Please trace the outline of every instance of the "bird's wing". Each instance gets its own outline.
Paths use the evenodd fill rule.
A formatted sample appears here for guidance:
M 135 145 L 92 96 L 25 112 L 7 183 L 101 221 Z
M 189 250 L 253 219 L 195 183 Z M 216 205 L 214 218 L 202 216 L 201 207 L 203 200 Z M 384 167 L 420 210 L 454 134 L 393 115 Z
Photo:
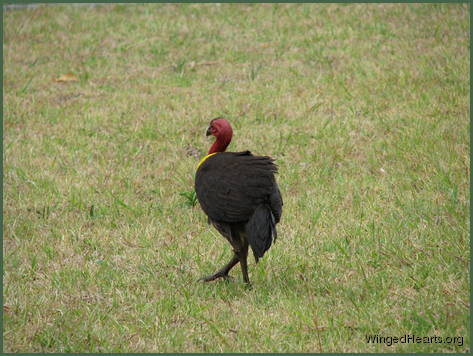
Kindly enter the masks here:
M 196 173 L 195 187 L 198 199 L 204 211 L 213 221 L 240 222 L 248 220 L 258 205 L 273 200 L 277 203 L 278 197 L 271 198 L 273 193 L 278 189 L 274 178 L 277 168 L 270 157 L 254 156 L 248 151 L 237 153 L 220 153 L 208 158 L 199 168 Z

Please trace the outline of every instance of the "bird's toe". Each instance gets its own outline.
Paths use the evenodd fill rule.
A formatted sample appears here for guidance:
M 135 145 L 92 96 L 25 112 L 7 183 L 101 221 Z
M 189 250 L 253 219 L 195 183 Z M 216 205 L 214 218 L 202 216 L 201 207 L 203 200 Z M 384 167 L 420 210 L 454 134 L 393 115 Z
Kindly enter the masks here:
M 211 278 L 214 276 L 212 275 L 210 276 L 204 276 L 198 279 L 199 282 L 209 282 L 215 279 L 216 278 Z
M 219 278 L 222 278 L 226 280 L 229 280 L 230 278 L 228 274 L 218 273 L 216 273 L 211 275 L 205 276 L 200 278 L 199 281 L 205 282 L 209 282 L 215 280 Z

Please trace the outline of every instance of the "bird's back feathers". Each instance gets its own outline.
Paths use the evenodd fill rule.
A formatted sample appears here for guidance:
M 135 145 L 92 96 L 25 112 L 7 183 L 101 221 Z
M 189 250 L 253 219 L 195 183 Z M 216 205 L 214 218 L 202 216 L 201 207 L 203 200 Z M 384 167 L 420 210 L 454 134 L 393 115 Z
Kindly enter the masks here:
M 196 173 L 195 186 L 197 197 L 204 211 L 212 220 L 228 222 L 242 222 L 248 220 L 257 206 L 264 202 L 268 202 L 271 196 L 279 193 L 274 177 L 278 169 L 271 158 L 264 156 L 253 156 L 249 151 L 233 153 L 225 152 L 211 156 L 200 165 Z

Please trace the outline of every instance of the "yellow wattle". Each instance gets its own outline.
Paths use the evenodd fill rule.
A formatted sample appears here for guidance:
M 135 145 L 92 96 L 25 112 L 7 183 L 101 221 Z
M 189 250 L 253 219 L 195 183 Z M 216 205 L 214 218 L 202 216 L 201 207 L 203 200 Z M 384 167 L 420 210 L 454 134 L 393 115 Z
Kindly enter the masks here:
M 215 152 L 210 154 L 209 154 L 202 158 L 198 165 L 197 166 L 196 171 L 200 166 L 200 165 L 204 163 L 205 160 L 214 155 L 219 152 Z

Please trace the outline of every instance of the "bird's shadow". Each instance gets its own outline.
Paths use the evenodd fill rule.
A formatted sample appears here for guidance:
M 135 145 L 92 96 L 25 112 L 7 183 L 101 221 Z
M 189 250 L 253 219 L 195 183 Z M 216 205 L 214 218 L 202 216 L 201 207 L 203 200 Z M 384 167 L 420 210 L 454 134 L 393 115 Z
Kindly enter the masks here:
M 252 272 L 250 276 L 251 281 L 251 285 L 245 284 L 239 271 L 232 271 L 228 279 L 221 278 L 210 282 L 205 282 L 196 278 L 194 282 L 195 288 L 194 292 L 204 297 L 219 299 L 223 301 L 229 301 L 252 295 L 259 297 L 270 297 L 276 294 L 283 298 L 291 299 L 295 296 L 303 296 L 314 292 L 314 286 L 319 282 L 306 279 L 301 275 L 285 274 L 281 274 L 271 270 L 268 266 L 253 266 Z
M 233 299 L 237 299 L 245 296 L 249 293 L 254 289 L 253 285 L 249 285 L 243 282 L 242 278 L 238 275 L 239 276 L 230 276 L 225 279 L 221 278 L 213 281 L 207 282 L 200 280 L 195 281 L 196 288 L 195 292 L 203 296 L 216 298 L 220 299 L 224 301 L 228 301 Z

